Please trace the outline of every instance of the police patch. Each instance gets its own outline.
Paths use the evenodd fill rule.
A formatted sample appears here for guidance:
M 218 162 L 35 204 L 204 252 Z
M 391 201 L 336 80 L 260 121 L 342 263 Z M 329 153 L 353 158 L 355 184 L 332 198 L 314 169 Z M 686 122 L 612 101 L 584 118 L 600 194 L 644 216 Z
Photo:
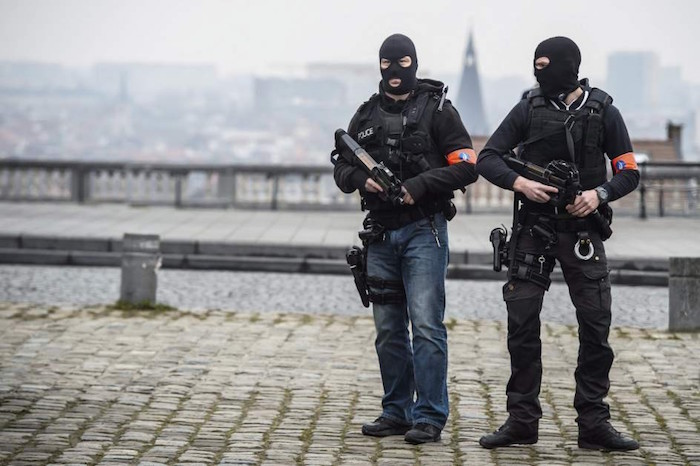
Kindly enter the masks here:
M 619 160 L 616 165 L 617 170 L 619 170 L 620 171 L 625 169 L 626 168 L 626 164 L 624 160 Z
M 374 134 L 374 127 L 370 127 L 366 129 L 365 130 L 358 133 L 358 140 L 362 140 L 371 136 Z
M 466 152 L 462 152 L 459 154 L 459 158 L 464 161 L 468 161 L 470 160 L 470 156 Z

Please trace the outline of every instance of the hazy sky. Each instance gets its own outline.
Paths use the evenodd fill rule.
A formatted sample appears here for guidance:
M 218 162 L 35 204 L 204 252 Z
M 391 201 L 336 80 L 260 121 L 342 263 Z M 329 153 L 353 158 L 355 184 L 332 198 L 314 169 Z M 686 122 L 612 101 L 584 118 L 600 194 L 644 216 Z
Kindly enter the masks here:
M 460 69 L 468 31 L 474 29 L 481 74 L 492 77 L 517 74 L 530 78 L 533 52 L 538 42 L 553 35 L 567 35 L 578 43 L 582 51 L 581 76 L 605 77 L 608 52 L 619 50 L 653 50 L 658 54 L 662 65 L 682 66 L 684 79 L 700 84 L 700 24 L 700 0 L 592 0 L 580 2 L 553 0 L 529 1 L 467 0 L 360 0 L 340 2 L 329 0 L 255 0 L 0 0 L 0 60 L 35 60 L 83 66 L 99 61 L 175 62 L 214 63 L 226 74 L 274 71 L 281 64 L 299 64 L 315 61 L 376 63 L 378 48 L 384 38 L 394 32 L 406 33 L 416 42 L 420 69 L 428 69 L 433 77 L 440 78 L 440 73 L 457 73 Z

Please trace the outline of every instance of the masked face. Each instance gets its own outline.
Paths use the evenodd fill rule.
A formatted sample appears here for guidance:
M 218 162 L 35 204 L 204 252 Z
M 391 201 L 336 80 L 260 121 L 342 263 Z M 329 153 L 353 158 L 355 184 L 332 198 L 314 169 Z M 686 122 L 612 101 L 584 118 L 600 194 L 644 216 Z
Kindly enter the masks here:
M 580 48 L 570 39 L 565 37 L 554 37 L 541 42 L 536 49 L 534 59 L 535 68 L 534 74 L 545 96 L 555 98 L 563 94 L 567 94 L 578 88 L 578 73 L 581 60 Z M 542 68 L 538 59 L 545 56 L 550 62 Z
M 417 81 L 416 75 L 417 67 L 417 58 L 414 44 L 408 37 L 401 34 L 394 34 L 386 39 L 382 45 L 379 52 L 380 64 L 380 69 L 382 77 L 382 87 L 385 92 L 396 95 L 402 95 L 410 92 L 415 88 Z

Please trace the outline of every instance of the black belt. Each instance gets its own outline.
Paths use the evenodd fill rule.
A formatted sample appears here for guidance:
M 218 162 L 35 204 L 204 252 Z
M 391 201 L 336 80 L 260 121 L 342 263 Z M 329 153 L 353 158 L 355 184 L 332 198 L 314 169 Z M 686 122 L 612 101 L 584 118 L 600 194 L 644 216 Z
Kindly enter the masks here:
M 446 205 L 446 201 L 440 201 L 438 202 L 432 202 L 428 204 L 418 205 L 411 206 L 407 208 L 388 211 L 370 211 L 370 217 L 389 230 L 394 230 L 439 212 L 442 212 Z
M 538 212 L 527 212 L 523 222 L 524 226 L 530 227 L 539 223 L 546 223 L 558 232 L 575 232 L 595 230 L 592 223 L 588 218 L 570 217 L 558 217 Z

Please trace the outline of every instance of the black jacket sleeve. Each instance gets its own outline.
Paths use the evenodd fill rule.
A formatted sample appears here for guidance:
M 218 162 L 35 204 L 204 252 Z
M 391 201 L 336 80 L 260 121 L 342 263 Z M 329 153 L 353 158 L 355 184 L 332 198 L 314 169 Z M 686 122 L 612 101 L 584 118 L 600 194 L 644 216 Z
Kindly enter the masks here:
M 457 111 L 447 99 L 441 111 L 435 111 L 431 128 L 431 139 L 435 142 L 437 150 L 445 157 L 451 152 L 462 149 L 469 149 L 472 154 L 470 160 L 451 164 L 447 166 L 429 170 L 407 180 L 403 184 L 406 189 L 416 201 L 422 198 L 426 193 L 451 194 L 454 190 L 462 188 L 476 181 L 478 177 L 476 172 L 472 141 Z
M 477 172 L 492 183 L 504 189 L 512 190 L 513 184 L 518 176 L 517 172 L 508 167 L 502 156 L 512 150 L 520 143 L 525 140 L 529 114 L 528 101 L 524 98 L 512 109 L 489 139 L 479 155 L 476 167 Z
M 605 110 L 603 117 L 604 129 L 604 150 L 608 157 L 612 160 L 624 154 L 633 154 L 633 149 L 625 123 L 618 109 L 614 105 L 609 105 Z M 602 185 L 609 194 L 609 202 L 620 198 L 630 193 L 639 185 L 640 175 L 635 165 L 632 169 L 623 169 L 614 174 L 612 178 Z
M 351 193 L 358 189 L 363 195 L 365 183 L 368 177 L 367 173 L 360 167 L 356 164 L 350 163 L 346 158 L 341 155 L 337 160 L 333 173 L 336 184 L 344 193 Z M 355 138 L 357 131 L 357 121 L 358 113 L 353 116 L 348 128 L 348 134 Z

